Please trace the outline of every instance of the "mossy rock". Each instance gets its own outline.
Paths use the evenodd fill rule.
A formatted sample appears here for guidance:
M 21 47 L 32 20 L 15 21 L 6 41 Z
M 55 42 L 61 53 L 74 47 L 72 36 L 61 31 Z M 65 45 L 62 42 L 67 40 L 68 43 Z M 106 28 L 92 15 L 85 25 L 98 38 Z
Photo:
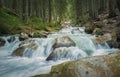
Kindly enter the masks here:
M 69 62 L 65 64 L 64 63 L 59 65 L 52 68 L 52 70 L 56 71 L 56 69 L 60 69 L 59 71 L 57 70 L 58 72 L 57 76 L 55 77 L 119 77 L 120 75 L 119 71 L 120 69 L 120 53 L 116 53 L 116 55 L 115 53 L 113 57 L 113 55 L 105 56 L 93 57 L 82 59 L 75 61 Z M 113 59 L 114 57 L 115 59 L 115 60 Z
M 120 77 L 120 72 L 119 74 L 120 68 L 120 51 L 117 52 L 109 55 L 103 56 L 98 56 L 85 58 L 74 61 L 71 61 L 60 64 L 52 67 L 51 72 L 52 73 L 44 75 L 44 77 Z M 42 77 L 42 75 L 37 75 L 39 76 L 34 76 L 37 77 Z
M 103 32 L 101 28 L 95 28 L 93 32 L 93 34 L 98 35 L 103 35 Z

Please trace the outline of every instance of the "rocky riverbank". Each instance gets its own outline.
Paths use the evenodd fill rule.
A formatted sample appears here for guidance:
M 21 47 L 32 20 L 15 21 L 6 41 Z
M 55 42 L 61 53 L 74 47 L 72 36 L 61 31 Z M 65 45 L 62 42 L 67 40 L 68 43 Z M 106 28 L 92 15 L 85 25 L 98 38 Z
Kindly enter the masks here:
M 112 38 L 110 38 L 112 39 L 106 42 L 110 45 L 111 48 L 120 48 L 120 20 L 119 22 L 120 18 L 119 16 L 111 17 L 110 18 L 108 13 L 102 13 L 104 14 L 100 14 L 98 18 L 95 20 L 90 21 L 92 22 L 88 22 L 85 24 L 86 30 L 85 31 L 90 34 L 94 34 L 99 37 L 100 37 L 105 34 L 108 33 L 110 34 Z

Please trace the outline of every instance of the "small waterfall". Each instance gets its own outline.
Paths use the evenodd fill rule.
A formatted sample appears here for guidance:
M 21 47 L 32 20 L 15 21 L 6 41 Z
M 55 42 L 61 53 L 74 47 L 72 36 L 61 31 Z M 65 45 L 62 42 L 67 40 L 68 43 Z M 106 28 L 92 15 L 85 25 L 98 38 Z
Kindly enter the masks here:
M 37 38 L 36 40 L 36 38 L 31 40 L 35 41 L 31 43 L 33 43 L 37 46 L 36 47 L 35 49 L 27 48 L 24 50 L 24 55 L 22 56 L 27 57 L 33 57 L 31 58 L 38 57 L 45 57 L 49 55 L 51 51 L 52 45 L 53 45 L 52 42 L 53 39 L 49 38 L 45 39 L 41 38 L 42 39 Z M 30 42 L 29 43 L 30 45 Z
M 1 37 L 0 38 L 1 38 L 5 40 L 5 45 L 1 47 L 0 48 L 0 56 L 6 56 L 11 55 L 11 54 L 17 47 L 18 49 L 18 45 L 20 44 L 20 42 L 17 36 L 3 36 Z
M 106 49 L 110 49 L 109 45 L 105 42 L 106 43 L 100 44 L 95 44 L 96 49 L 104 49 L 102 48 Z
M 58 32 L 48 35 L 47 38 L 30 38 L 27 40 L 23 41 L 19 41 L 19 37 L 17 35 L 11 36 L 1 36 L 0 38 L 4 39 L 5 41 L 5 45 L 1 47 L 0 48 L 0 76 L 3 77 L 28 77 L 33 76 L 39 74 L 45 74 L 50 72 L 51 66 L 67 61 L 74 60 L 76 60 L 84 57 L 102 55 L 106 55 L 115 51 L 117 50 L 115 49 L 111 49 L 107 43 L 100 44 L 96 44 L 92 41 L 93 35 L 87 34 L 84 31 L 85 28 L 83 27 L 66 27 L 68 28 L 64 28 Z M 59 39 L 66 36 L 66 39 L 61 39 L 62 40 L 58 43 L 56 47 L 53 46 L 56 44 L 56 39 Z M 23 54 L 20 57 L 19 55 L 18 57 L 19 53 Z M 75 44 L 69 45 L 67 45 L 72 43 L 75 43 Z M 24 48 L 22 49 L 18 50 L 20 49 L 18 48 Z M 14 52 L 14 56 L 12 55 Z M 71 42 L 69 43 L 67 43 L 67 42 Z M 49 59 L 49 61 L 46 60 Z M 65 42 L 63 41 L 65 40 Z
M 85 52 L 80 49 L 76 47 L 59 47 L 61 48 L 56 48 L 48 58 L 49 60 L 49 58 L 56 61 L 57 60 L 66 60 L 64 59 L 72 60 L 76 60 L 83 57 L 87 57 L 88 56 Z

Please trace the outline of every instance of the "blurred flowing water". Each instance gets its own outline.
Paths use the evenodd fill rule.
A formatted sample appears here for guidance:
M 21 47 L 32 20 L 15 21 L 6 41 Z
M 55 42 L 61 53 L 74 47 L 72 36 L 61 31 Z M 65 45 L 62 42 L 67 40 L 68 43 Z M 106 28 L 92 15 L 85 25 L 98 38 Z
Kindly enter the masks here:
M 66 27 L 68 28 L 64 28 L 58 32 L 51 34 L 48 35 L 47 38 L 29 38 L 28 40 L 24 41 L 25 45 L 32 43 L 36 44 L 37 46 L 37 48 L 33 50 L 34 49 L 29 48 L 25 48 L 24 52 L 22 57 L 16 56 L 11 56 L 12 53 L 19 47 L 22 42 L 21 40 L 20 42 L 18 36 L 14 35 L 10 36 L 1 36 L 0 38 L 4 39 L 6 42 L 4 46 L 2 47 L 0 47 L 0 77 L 28 77 L 36 75 L 50 73 L 51 67 L 51 66 L 56 65 L 62 63 L 66 61 L 70 61 L 78 59 L 85 57 L 91 56 L 106 55 L 108 54 L 116 51 L 116 49 L 111 49 L 107 43 L 101 44 L 94 44 L 92 40 L 91 39 L 96 37 L 94 35 L 86 34 L 84 30 L 86 28 L 82 27 Z M 57 38 L 59 38 L 63 36 L 67 36 L 69 37 L 75 42 L 76 46 L 74 47 L 61 47 L 54 50 L 57 52 L 61 51 L 61 53 L 57 53 L 59 59 L 55 60 L 46 61 L 46 59 L 50 54 L 53 50 L 52 46 L 54 45 L 56 37 Z M 65 54 L 67 56 L 63 57 L 61 56 Z M 8 39 L 11 39 L 11 42 L 8 41 Z M 65 52 L 70 52 L 68 53 L 63 53 Z M 10 38 L 13 37 L 15 38 Z

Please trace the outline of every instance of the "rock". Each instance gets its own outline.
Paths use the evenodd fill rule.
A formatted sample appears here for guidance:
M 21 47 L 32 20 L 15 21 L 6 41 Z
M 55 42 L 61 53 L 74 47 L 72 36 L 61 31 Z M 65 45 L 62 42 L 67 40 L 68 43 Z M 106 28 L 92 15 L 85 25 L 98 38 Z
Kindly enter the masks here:
M 120 27 L 120 22 L 118 22 L 116 26 L 119 27 Z
M 101 14 L 97 17 L 101 20 L 103 20 L 108 18 L 109 14 L 110 13 L 105 13 L 107 12 Z
M 99 28 L 95 28 L 93 32 L 93 34 L 98 35 L 103 35 L 103 31 Z
M 89 22 L 85 24 L 85 32 L 89 34 L 93 33 L 93 31 L 96 27 L 95 26 L 92 22 Z
M 100 21 L 97 21 L 93 22 L 95 26 L 95 28 L 102 28 L 104 24 L 104 22 Z
M 48 77 L 120 77 L 120 72 L 119 74 L 120 68 L 120 50 L 119 52 L 104 56 L 99 56 L 84 58 L 74 61 L 65 62 L 63 63 L 52 67 L 51 72 L 50 74 L 42 75 L 34 76 L 37 77 L 43 77 L 41 76 Z
M 65 36 L 55 39 L 55 44 L 53 45 L 53 49 L 61 47 L 67 47 L 76 46 L 75 42 L 69 37 L 68 36 Z
M 26 47 L 21 47 L 17 48 L 14 52 L 13 50 L 12 56 L 23 56 L 23 55 L 25 48 Z
M 120 34 L 118 35 L 117 36 L 117 42 L 120 42 Z
M 117 20 L 113 19 L 109 19 L 108 23 L 106 24 L 113 24 L 117 22 Z
M 118 47 L 120 50 L 120 42 L 118 42 Z
M 36 50 L 38 46 L 34 43 L 32 43 L 26 46 L 26 47 L 31 49 Z
M 95 43 L 102 44 L 103 44 L 108 41 L 112 40 L 112 38 L 111 34 L 107 33 L 103 35 L 104 36 L 97 37 L 91 40 Z
M 21 33 L 19 39 L 21 41 L 23 41 L 29 38 L 29 35 L 26 33 Z
M 106 20 L 105 18 L 102 22 L 105 24 L 109 23 L 108 22 L 107 18 Z
M 107 42 L 111 49 L 112 48 L 119 48 L 119 45 L 117 41 L 111 40 L 109 41 L 107 41 Z
M 48 56 L 46 60 L 48 61 L 51 60 L 58 60 L 62 58 L 65 58 L 69 52 L 66 47 L 61 47 L 63 48 L 60 47 L 58 48 L 57 48 Z
M 4 39 L 0 38 L 0 47 L 4 46 L 6 41 Z
M 68 62 L 55 66 L 54 65 L 51 72 L 55 74 L 56 74 L 57 71 L 57 76 L 55 77 L 118 77 L 120 76 L 119 72 L 120 68 L 119 69 L 120 65 L 119 67 L 119 62 L 116 62 L 117 59 L 115 58 L 119 58 L 118 61 L 120 60 L 120 57 L 117 57 L 118 55 L 114 57 L 115 59 L 114 61 L 113 56 L 106 56 L 96 57 L 86 58 L 82 60 L 81 59 L 76 61 L 70 62 Z
M 30 37 L 34 37 L 34 33 L 33 32 L 29 32 L 31 33 L 28 33 L 29 38 Z
M 102 37 L 106 39 L 106 41 L 108 41 L 112 40 L 112 35 L 109 33 L 105 33 Z
M 111 32 L 112 39 L 108 41 L 107 42 L 111 48 L 119 48 L 119 44 L 118 37 L 116 33 L 117 32 Z
M 34 50 L 38 49 L 37 48 L 37 45 L 35 43 L 25 44 L 24 46 L 24 43 L 21 43 L 19 46 L 21 47 L 17 48 L 14 52 L 13 50 L 12 56 L 23 56 L 24 50 L 27 48 Z
M 76 47 L 61 47 L 57 48 L 48 56 L 46 60 L 48 61 L 51 60 L 58 60 L 67 59 L 74 60 L 79 59 L 79 58 L 88 56 L 86 52 Z
M 110 33 L 112 37 L 112 40 L 116 41 L 117 40 L 117 36 L 116 32 L 112 32 Z

